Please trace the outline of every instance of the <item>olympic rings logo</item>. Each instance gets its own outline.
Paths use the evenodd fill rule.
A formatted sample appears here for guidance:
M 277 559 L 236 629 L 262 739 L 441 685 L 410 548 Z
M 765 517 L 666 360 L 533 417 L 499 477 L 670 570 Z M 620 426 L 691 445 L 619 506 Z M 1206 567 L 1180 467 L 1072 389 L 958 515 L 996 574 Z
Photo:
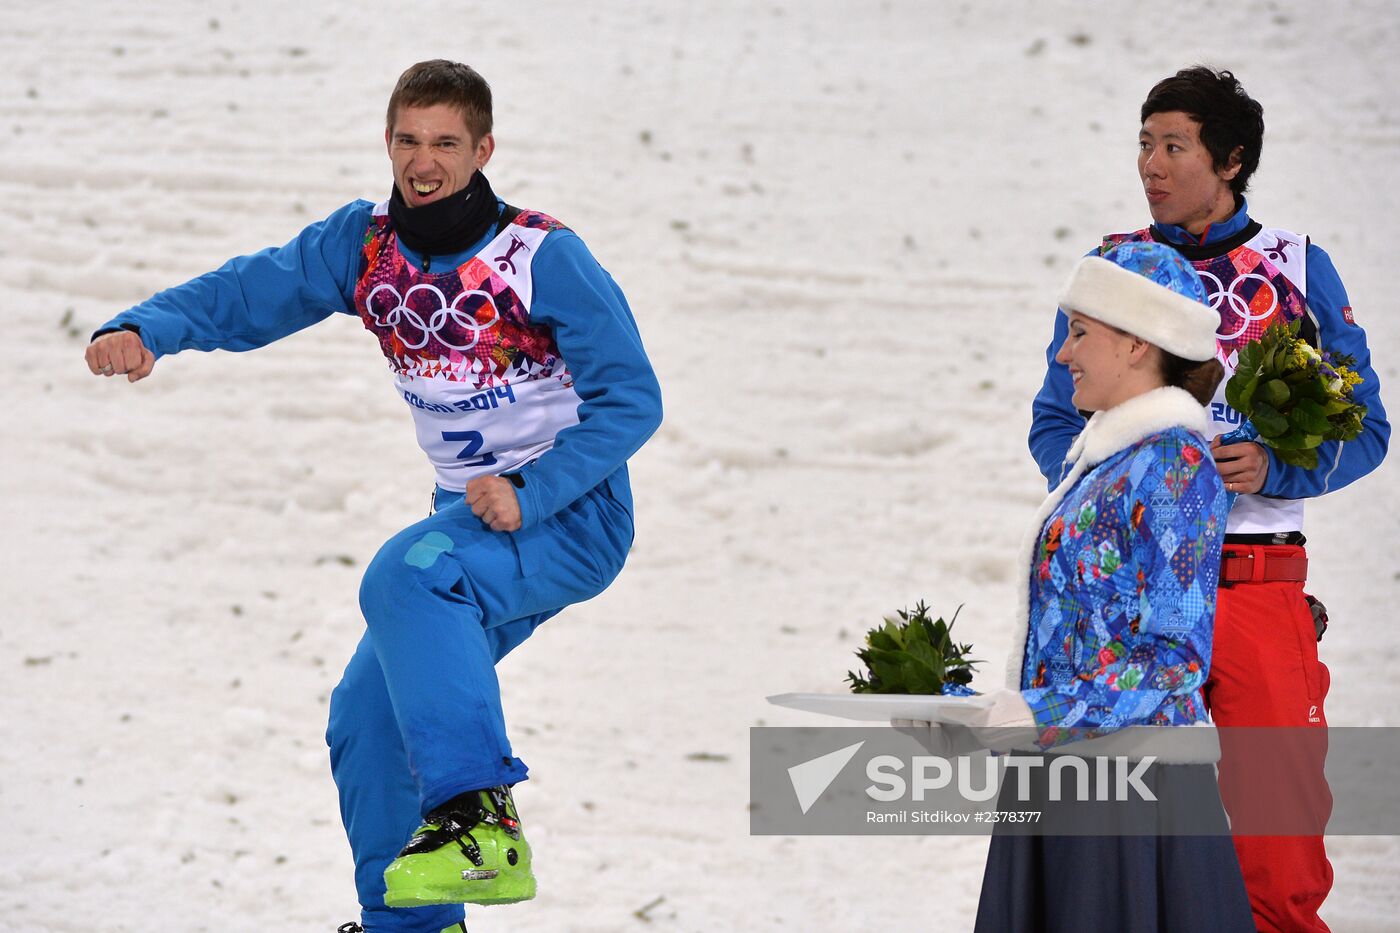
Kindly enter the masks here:
M 401 296 L 393 284 L 383 283 L 371 290 L 365 300 L 366 308 L 378 325 L 392 328 L 407 347 L 420 350 L 433 335 L 445 346 L 461 351 L 472 349 L 479 340 L 481 332 L 494 326 L 501 318 L 493 298 L 489 293 L 479 290 L 465 290 L 449 304 L 444 293 L 434 285 L 423 283 L 412 286 Z M 420 290 L 436 295 L 438 307 L 425 322 L 420 314 L 409 306 L 410 297 Z M 481 296 L 492 309 L 491 319 L 484 323 L 478 322 L 473 314 L 458 307 L 469 296 Z M 381 315 L 374 298 L 382 292 L 388 292 L 397 303 Z M 456 344 L 443 333 L 450 325 L 455 325 L 457 334 L 469 331 L 470 337 L 465 344 Z M 412 331 L 421 334 L 421 339 L 412 338 L 399 326 L 402 322 Z
M 1230 334 L 1217 331 L 1218 340 L 1229 341 L 1238 338 L 1246 331 L 1252 322 L 1269 319 L 1278 308 L 1278 294 L 1272 282 L 1266 277 L 1257 273 L 1244 273 L 1234 278 L 1227 289 L 1218 277 L 1209 271 L 1197 270 L 1207 286 L 1209 308 L 1219 311 L 1224 304 L 1241 320 L 1238 328 Z M 1259 282 L 1262 288 L 1266 288 L 1270 297 L 1268 308 L 1259 314 L 1251 313 L 1250 303 L 1237 290 L 1242 283 L 1251 279 Z M 1222 331 L 1224 326 L 1222 317 Z

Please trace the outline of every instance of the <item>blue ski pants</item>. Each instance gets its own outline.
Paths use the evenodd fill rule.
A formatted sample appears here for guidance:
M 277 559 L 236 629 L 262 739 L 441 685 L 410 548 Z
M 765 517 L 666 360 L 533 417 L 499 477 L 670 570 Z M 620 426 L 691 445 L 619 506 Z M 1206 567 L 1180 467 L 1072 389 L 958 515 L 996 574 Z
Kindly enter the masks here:
M 344 824 L 354 857 L 356 884 L 366 933 L 436 933 L 464 918 L 460 904 L 395 910 L 384 906 L 384 871 L 429 811 L 462 792 L 525 780 L 527 767 L 511 754 L 494 665 L 560 609 L 599 594 L 619 573 L 633 537 L 630 492 L 625 467 L 565 509 L 530 528 L 509 534 L 491 531 L 470 511 L 461 494 L 438 489 L 434 514 L 398 533 L 383 545 L 366 570 L 359 594 L 367 630 L 331 697 L 327 741 Z

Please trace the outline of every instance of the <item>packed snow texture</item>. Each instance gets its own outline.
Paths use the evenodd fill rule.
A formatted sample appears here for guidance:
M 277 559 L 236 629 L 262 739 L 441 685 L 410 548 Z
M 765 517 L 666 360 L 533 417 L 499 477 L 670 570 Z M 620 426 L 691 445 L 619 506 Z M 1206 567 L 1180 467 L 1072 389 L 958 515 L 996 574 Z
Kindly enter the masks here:
M 329 931 L 358 914 L 323 738 L 327 698 L 363 627 L 355 602 L 359 574 L 382 540 L 425 513 L 432 480 L 378 351 L 355 318 L 342 315 L 261 351 L 170 356 L 141 384 L 89 376 L 81 355 L 93 327 L 148 294 L 291 235 L 350 199 L 388 195 L 382 108 L 400 70 L 426 57 L 468 60 L 494 84 L 497 149 L 488 174 L 500 195 L 573 225 L 628 294 L 666 393 L 667 423 L 633 462 L 638 534 L 628 567 L 609 592 L 552 620 L 500 667 L 514 746 L 533 771 L 517 795 L 536 855 L 541 896 L 529 904 L 471 912 L 471 931 L 970 929 L 987 844 L 985 837 L 777 838 L 748 835 L 748 728 L 818 720 L 765 705 L 766 693 L 839 690 L 862 632 L 886 613 L 924 597 L 979 648 L 982 686 L 997 684 L 1014 604 L 1014 547 L 1045 489 L 1024 445 L 1059 286 L 1074 260 L 1106 233 L 1148 220 L 1134 166 L 1138 104 L 1154 81 L 1197 60 L 1234 69 L 1267 110 L 1266 147 L 1249 203 L 1264 222 L 1308 233 L 1335 258 L 1393 404 L 1400 362 L 1392 252 L 1399 237 L 1400 13 L 1390 2 L 1136 5 L 906 2 L 381 4 L 144 2 L 8 4 L 0 14 L 0 191 L 8 222 L 0 248 L 0 290 L 13 351 L 2 369 L 5 532 L 0 548 L 0 931 Z M 1366 480 L 1308 506 L 1312 590 L 1331 607 L 1329 720 L 1335 725 L 1396 724 L 1400 654 L 1400 469 L 1393 459 Z M 1400 910 L 1394 837 L 1332 838 L 1336 885 L 1323 914 L 1337 931 L 1389 930 Z

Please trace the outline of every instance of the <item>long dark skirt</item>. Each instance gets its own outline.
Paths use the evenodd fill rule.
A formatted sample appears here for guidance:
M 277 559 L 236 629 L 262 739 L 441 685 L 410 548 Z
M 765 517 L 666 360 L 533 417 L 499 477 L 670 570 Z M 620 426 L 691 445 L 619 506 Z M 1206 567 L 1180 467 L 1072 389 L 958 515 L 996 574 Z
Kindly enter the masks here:
M 975 929 L 979 933 L 1254 933 L 1255 927 L 1218 792 L 1214 768 L 1209 765 L 1154 765 L 1143 780 L 1159 800 L 1125 805 L 1071 800 L 1050 801 L 1045 767 L 1032 772 L 1029 800 L 1018 800 L 1016 782 L 1008 775 L 998 800 L 999 811 L 1042 811 L 1040 824 L 1000 824 L 991 841 Z M 1096 835 L 1044 835 L 1045 831 Z

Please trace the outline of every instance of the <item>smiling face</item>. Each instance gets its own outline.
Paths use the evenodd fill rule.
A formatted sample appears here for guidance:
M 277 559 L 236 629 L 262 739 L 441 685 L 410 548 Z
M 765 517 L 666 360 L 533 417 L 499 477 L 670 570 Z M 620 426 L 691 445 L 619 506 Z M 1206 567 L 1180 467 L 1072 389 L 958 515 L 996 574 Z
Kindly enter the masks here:
M 1070 312 L 1067 337 L 1055 356 L 1056 361 L 1067 366 L 1074 383 L 1072 403 L 1080 411 L 1097 411 L 1106 410 L 1162 384 L 1153 353 L 1158 351 L 1146 341 L 1077 312 Z
M 1151 114 L 1142 125 L 1139 137 L 1138 169 L 1153 220 L 1159 224 L 1179 225 L 1197 236 L 1210 224 L 1229 218 L 1234 213 L 1235 201 L 1229 182 L 1241 170 L 1237 151 L 1224 169 L 1216 170 L 1210 152 L 1200 139 L 1200 124 L 1185 112 L 1171 111 Z
M 393 126 L 386 130 L 386 143 L 391 160 L 395 182 L 404 201 L 411 207 L 419 207 L 446 197 L 465 188 L 470 181 L 474 172 L 487 164 L 494 149 L 494 138 L 488 133 L 478 140 L 473 140 L 462 113 L 450 105 L 438 104 L 424 107 L 401 107 L 395 117 Z

